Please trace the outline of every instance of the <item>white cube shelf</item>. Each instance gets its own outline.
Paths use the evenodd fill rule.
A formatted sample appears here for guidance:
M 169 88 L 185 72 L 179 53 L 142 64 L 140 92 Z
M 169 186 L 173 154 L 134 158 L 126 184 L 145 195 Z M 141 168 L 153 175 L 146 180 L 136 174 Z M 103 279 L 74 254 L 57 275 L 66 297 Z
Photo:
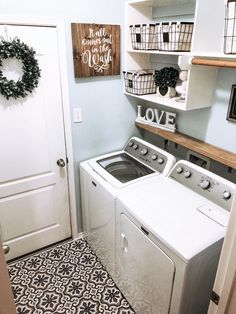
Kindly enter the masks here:
M 137 96 L 129 93 L 129 95 L 144 100 L 185 111 L 190 110 L 208 107 L 212 105 L 212 97 L 216 82 L 217 74 L 217 68 L 212 67 L 191 65 L 191 59 L 193 56 L 210 57 L 230 59 L 235 58 L 232 55 L 228 56 L 223 53 L 224 11 L 224 0 L 187 0 L 131 0 L 126 3 L 126 30 L 125 34 L 126 42 L 125 65 L 124 70 L 157 69 L 166 66 L 179 66 L 183 70 L 189 70 L 189 74 L 186 98 L 184 103 L 177 102 L 175 98 L 167 99 L 161 98 L 154 94 L 150 95 Z M 133 50 L 131 42 L 129 26 L 140 24 L 152 24 L 160 22 L 175 21 L 182 21 L 187 21 L 194 22 L 194 28 L 192 40 L 192 48 L 190 52 L 157 51 L 158 50 Z M 157 16 L 160 8 L 162 18 L 153 19 L 153 10 Z M 169 16 L 174 3 L 176 14 L 173 13 L 173 17 Z M 173 56 L 174 61 L 170 60 L 166 61 L 166 56 Z M 187 10 L 182 10 L 185 4 L 191 4 Z M 158 56 L 159 62 L 153 62 L 154 56 Z M 166 9 L 166 18 L 164 13 Z

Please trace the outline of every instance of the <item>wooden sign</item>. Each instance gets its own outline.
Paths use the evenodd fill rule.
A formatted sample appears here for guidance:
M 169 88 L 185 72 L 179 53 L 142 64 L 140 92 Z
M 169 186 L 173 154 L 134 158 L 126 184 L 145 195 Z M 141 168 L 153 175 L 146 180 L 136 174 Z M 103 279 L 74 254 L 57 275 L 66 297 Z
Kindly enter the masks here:
M 74 69 L 75 77 L 82 77 L 101 76 L 116 75 L 120 75 L 120 26 L 118 25 L 83 24 L 75 23 L 71 23 L 72 31 L 73 54 L 74 64 Z
M 144 115 L 142 117 L 141 111 L 142 113 L 142 106 L 138 105 L 137 108 L 138 108 L 138 112 L 136 120 L 138 122 L 151 125 L 168 131 L 175 132 L 176 130 L 176 113 L 173 113 L 162 110 L 161 111 L 155 108 L 156 109 L 151 108 L 147 108 Z

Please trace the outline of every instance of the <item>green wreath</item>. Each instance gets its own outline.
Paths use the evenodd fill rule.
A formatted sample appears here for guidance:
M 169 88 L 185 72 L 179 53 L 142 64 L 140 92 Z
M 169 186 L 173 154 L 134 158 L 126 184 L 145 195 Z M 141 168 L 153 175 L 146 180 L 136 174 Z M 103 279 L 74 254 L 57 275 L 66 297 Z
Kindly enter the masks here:
M 38 85 L 40 74 L 40 70 L 38 64 L 38 62 L 35 58 L 35 51 L 17 38 L 9 41 L 2 39 L 0 43 L 0 68 L 3 64 L 3 59 L 15 58 L 18 60 L 22 61 L 23 66 L 22 67 L 23 74 L 21 78 L 17 79 L 19 81 L 9 80 L 4 76 L 2 71 L 0 69 L 0 93 L 8 100 L 12 98 L 16 99 L 20 97 L 25 97 L 35 89 Z

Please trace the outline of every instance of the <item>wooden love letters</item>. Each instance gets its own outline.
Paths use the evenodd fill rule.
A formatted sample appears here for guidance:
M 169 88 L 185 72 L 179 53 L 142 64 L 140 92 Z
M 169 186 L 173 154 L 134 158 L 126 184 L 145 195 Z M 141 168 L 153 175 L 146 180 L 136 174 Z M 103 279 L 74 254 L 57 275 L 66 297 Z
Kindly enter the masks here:
M 75 23 L 71 23 L 72 31 L 73 54 L 74 64 L 74 69 L 75 77 L 105 76 L 112 75 L 120 75 L 120 26 L 118 25 L 85 24 Z
M 145 108 L 145 113 L 142 117 L 142 106 L 138 104 L 137 109 L 138 107 L 138 112 L 137 116 L 136 121 L 137 122 L 150 125 L 156 127 L 169 131 L 174 132 L 176 131 L 176 113 L 169 112 L 162 110 L 158 110 L 156 107 L 155 109 L 151 108 Z

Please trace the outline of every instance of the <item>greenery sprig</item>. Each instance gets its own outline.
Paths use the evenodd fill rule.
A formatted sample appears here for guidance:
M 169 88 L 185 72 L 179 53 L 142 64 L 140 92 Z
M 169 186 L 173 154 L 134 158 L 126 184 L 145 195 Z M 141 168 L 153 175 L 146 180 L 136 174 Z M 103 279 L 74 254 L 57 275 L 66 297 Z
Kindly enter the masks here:
M 160 70 L 156 70 L 155 73 L 155 81 L 156 85 L 162 88 L 171 87 L 175 87 L 177 83 L 179 76 L 179 71 L 176 69 L 172 67 L 165 67 Z
M 20 61 L 22 61 L 23 67 L 22 65 L 23 76 L 16 81 L 12 80 L 8 80 L 0 69 L 0 93 L 8 100 L 12 98 L 16 99 L 20 97 L 25 97 L 35 89 L 38 85 L 40 75 L 40 71 L 37 59 L 34 58 L 36 53 L 33 48 L 31 48 L 27 45 L 25 43 L 21 42 L 19 38 L 15 38 L 14 40 L 8 41 L 1 39 L 0 44 L 0 67 L 3 65 L 3 59 L 15 58 Z

